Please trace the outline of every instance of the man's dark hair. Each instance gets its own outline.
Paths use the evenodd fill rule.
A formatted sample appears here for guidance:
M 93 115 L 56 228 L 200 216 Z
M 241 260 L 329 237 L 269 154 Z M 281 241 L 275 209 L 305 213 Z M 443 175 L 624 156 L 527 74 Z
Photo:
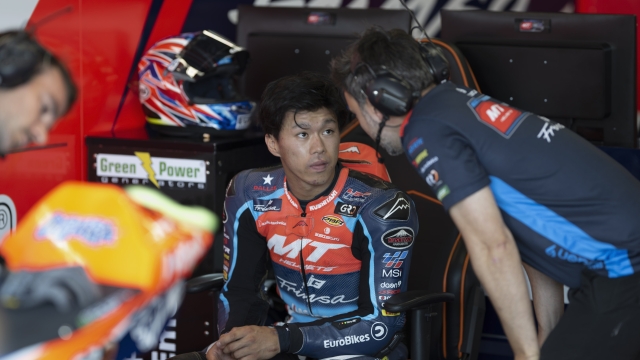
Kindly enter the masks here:
M 374 71 L 378 71 L 384 67 L 389 71 L 408 82 L 411 86 L 413 91 L 421 91 L 433 83 L 433 79 L 420 53 L 418 42 L 403 30 L 397 29 L 387 31 L 379 27 L 371 27 L 364 32 L 356 42 L 352 44 L 339 56 L 333 59 L 331 63 L 331 75 L 334 82 L 357 100 L 360 105 L 365 104 L 366 96 L 363 91 L 367 84 L 375 78 L 365 65 L 358 67 L 358 63 L 366 63 Z
M 335 86 L 327 76 L 311 72 L 303 72 L 296 75 L 283 77 L 268 84 L 262 95 L 259 118 L 264 131 L 278 139 L 285 116 L 291 110 L 294 114 L 294 121 L 296 113 L 306 111 L 312 112 L 320 109 L 325 108 L 334 114 L 341 129 L 350 120 L 350 113 L 342 96 L 339 89 Z
M 0 33 L 0 38 L 3 38 L 2 46 L 17 46 L 21 43 L 28 43 L 22 49 L 31 49 L 39 60 L 29 80 L 35 76 L 51 67 L 58 68 L 61 72 L 67 93 L 66 111 L 68 111 L 77 99 L 77 87 L 73 81 L 69 71 L 59 58 L 49 52 L 45 47 L 40 44 L 30 32 L 19 30 L 14 30 Z

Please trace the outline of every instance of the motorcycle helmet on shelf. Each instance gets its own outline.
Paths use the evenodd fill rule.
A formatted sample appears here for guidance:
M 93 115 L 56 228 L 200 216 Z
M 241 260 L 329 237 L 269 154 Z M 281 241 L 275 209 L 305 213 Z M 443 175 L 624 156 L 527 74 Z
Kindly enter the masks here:
M 182 34 L 161 40 L 152 46 L 143 56 L 138 64 L 139 96 L 148 125 L 152 129 L 163 134 L 178 136 L 201 136 L 232 136 L 241 134 L 250 126 L 250 116 L 256 104 L 238 93 L 235 82 L 237 77 L 243 73 L 249 60 L 249 52 L 209 29 L 199 32 Z

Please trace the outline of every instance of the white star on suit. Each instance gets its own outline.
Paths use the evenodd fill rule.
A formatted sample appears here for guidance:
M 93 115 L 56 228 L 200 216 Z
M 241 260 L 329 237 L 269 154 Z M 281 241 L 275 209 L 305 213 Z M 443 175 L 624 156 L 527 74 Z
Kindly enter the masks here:
M 264 182 L 263 185 L 269 184 L 267 185 L 272 185 L 271 182 L 274 178 L 269 175 L 271 174 L 268 174 L 267 177 L 263 177 Z

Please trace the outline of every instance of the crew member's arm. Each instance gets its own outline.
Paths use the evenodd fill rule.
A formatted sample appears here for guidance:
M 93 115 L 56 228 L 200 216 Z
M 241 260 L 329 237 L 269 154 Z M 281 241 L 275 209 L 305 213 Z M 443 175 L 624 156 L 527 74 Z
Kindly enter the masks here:
M 531 284 L 533 301 L 535 313 L 538 325 L 538 343 L 540 348 L 560 319 L 564 311 L 564 285 L 554 280 L 527 264 L 523 263 Z
M 461 233 L 467 247 L 474 270 L 491 300 L 499 316 L 506 335 L 514 352 L 516 360 L 536 360 L 540 357 L 532 310 L 521 265 L 521 260 L 513 236 L 504 223 L 490 188 L 486 186 L 457 203 L 450 208 L 450 214 Z

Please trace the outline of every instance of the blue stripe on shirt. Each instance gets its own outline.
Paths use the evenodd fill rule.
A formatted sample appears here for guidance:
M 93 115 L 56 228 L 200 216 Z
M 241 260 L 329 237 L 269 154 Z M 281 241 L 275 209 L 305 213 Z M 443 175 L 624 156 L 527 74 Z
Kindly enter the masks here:
M 537 203 L 495 176 L 490 176 L 491 182 L 490 186 L 499 207 L 508 214 L 544 237 L 573 253 L 586 259 L 603 261 L 611 278 L 625 276 L 633 274 L 633 269 L 626 249 L 618 249 L 614 245 L 597 240 L 569 221 L 545 206 Z

